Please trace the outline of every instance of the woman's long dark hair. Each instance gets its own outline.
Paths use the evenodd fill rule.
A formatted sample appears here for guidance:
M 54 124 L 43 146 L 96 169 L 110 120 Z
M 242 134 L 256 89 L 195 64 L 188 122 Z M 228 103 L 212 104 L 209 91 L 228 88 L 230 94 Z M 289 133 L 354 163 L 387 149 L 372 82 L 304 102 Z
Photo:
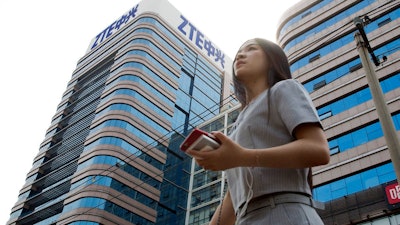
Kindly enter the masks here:
M 290 79 L 292 78 L 289 65 L 288 60 L 286 55 L 280 46 L 270 41 L 264 39 L 258 38 L 254 38 L 255 42 L 262 48 L 266 56 L 266 62 L 268 66 L 268 72 L 264 75 L 267 76 L 267 84 L 269 89 L 281 80 Z M 236 76 L 235 72 L 233 67 L 233 73 L 234 92 L 237 99 L 242 104 L 242 108 L 248 104 L 246 101 L 246 95 L 245 90 L 243 86 Z M 235 58 L 236 61 L 236 55 Z

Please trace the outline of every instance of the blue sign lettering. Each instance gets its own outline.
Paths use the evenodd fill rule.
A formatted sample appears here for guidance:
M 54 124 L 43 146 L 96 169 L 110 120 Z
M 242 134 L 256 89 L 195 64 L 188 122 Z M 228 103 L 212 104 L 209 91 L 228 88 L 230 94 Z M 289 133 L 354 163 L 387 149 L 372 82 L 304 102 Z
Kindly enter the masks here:
M 224 58 L 225 56 L 223 52 L 215 47 L 211 41 L 204 38 L 204 35 L 192 24 L 182 15 L 180 17 L 182 20 L 181 24 L 178 26 L 178 30 L 184 35 L 187 36 L 190 41 L 194 42 L 197 47 L 201 50 L 203 50 L 203 47 L 207 52 L 207 54 L 210 58 L 213 57 L 215 62 L 219 62 L 221 65 L 223 69 L 224 67 L 225 60 Z
M 136 15 L 137 10 L 139 5 L 137 5 L 131 9 L 127 14 L 122 16 L 121 18 L 114 22 L 100 33 L 95 37 L 95 40 L 90 48 L 91 49 L 92 49 L 97 46 L 110 36 L 121 28 L 133 19 Z

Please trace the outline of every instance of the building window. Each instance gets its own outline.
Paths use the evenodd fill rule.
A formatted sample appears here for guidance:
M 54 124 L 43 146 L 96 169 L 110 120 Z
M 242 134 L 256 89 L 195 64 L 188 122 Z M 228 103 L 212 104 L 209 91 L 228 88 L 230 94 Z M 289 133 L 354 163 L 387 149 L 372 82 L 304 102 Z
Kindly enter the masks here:
M 336 154 L 340 152 L 340 150 L 339 146 L 335 146 L 335 147 L 330 148 L 330 155 L 332 155 Z
M 393 181 L 396 177 L 394 169 L 392 163 L 389 163 L 361 172 L 340 179 L 318 187 L 314 187 L 313 194 L 314 198 L 319 201 L 326 202 L 351 194 L 365 190 L 371 187 L 374 187 L 380 184 L 383 184 L 387 182 Z
M 329 111 L 321 115 L 319 115 L 321 121 L 322 120 L 332 116 L 332 111 Z
M 302 15 L 301 18 L 303 18 L 311 14 L 311 11 L 308 11 Z
M 379 28 L 380 27 L 381 27 L 391 22 L 392 21 L 391 18 L 386 18 L 386 19 L 382 21 L 377 24 Z
M 320 58 L 320 54 L 316 54 L 318 55 L 313 56 L 309 59 L 309 63 L 310 63 Z
M 314 83 L 313 90 L 316 90 L 326 85 L 326 80 L 323 80 L 319 82 L 315 84 Z
M 359 63 L 355 65 L 350 67 L 349 70 L 350 73 L 362 68 L 362 64 L 360 63 Z

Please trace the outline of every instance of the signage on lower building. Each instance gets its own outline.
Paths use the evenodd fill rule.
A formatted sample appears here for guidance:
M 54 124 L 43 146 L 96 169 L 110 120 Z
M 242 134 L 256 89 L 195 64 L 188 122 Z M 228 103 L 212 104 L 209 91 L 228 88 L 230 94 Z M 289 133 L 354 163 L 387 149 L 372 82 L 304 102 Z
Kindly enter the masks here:
M 390 208 L 396 208 L 400 207 L 400 187 L 397 181 L 394 182 L 389 184 L 385 186 L 385 190 L 387 201 L 390 206 Z

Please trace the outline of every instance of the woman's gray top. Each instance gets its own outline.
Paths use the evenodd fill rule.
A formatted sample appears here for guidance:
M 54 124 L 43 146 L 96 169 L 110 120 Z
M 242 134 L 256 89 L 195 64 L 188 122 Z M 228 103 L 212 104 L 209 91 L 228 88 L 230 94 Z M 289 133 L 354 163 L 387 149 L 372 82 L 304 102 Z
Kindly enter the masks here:
M 293 79 L 287 79 L 279 82 L 272 87 L 269 92 L 266 90 L 258 96 L 247 106 L 241 111 L 229 136 L 233 140 L 245 148 L 254 149 L 267 148 L 282 145 L 294 141 L 293 131 L 298 125 L 306 123 L 320 123 L 318 115 L 308 93 L 302 85 L 297 81 Z M 249 196 L 249 191 L 252 192 L 250 197 L 253 198 L 266 194 L 270 194 L 278 192 L 296 192 L 310 194 L 311 196 L 311 191 L 307 181 L 308 168 L 288 169 L 282 168 L 248 167 L 241 167 L 226 170 L 228 185 L 232 200 L 235 212 L 237 212 L 240 206 L 244 204 Z

